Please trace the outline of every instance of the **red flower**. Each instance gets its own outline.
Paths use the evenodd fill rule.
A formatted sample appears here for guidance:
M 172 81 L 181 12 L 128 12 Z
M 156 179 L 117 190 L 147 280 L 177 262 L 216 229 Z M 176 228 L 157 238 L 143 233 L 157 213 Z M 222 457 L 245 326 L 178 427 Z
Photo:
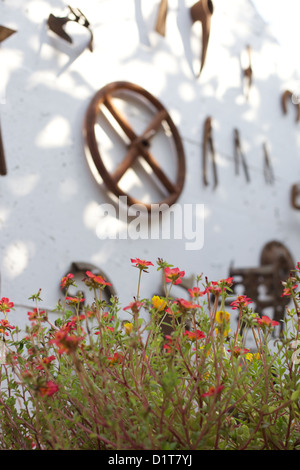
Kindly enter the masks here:
M 179 348 L 179 344 L 178 340 L 174 341 L 174 339 L 169 335 L 165 335 L 166 340 L 167 338 L 167 343 L 163 345 L 163 349 L 164 349 L 168 352 L 166 353 L 170 353 L 174 352 L 174 350 Z
M 203 393 L 202 396 L 203 397 L 211 396 L 220 394 L 220 392 L 224 389 L 224 385 L 221 385 L 216 388 L 213 386 L 210 387 L 207 392 Z
M 41 360 L 42 364 L 38 365 L 36 368 L 39 370 L 43 370 L 44 369 L 44 365 L 48 365 L 49 364 L 53 361 L 55 360 L 55 356 L 53 355 L 52 356 L 46 357 L 45 357 Z
M 61 288 L 63 289 L 72 285 L 74 281 L 73 280 L 74 276 L 71 272 L 64 277 L 62 278 L 61 283 Z
M 250 350 L 245 348 L 238 347 L 234 347 L 232 351 L 230 350 L 228 350 L 228 352 L 232 352 L 232 353 L 235 357 L 239 357 L 242 354 L 246 354 L 250 352 Z
M 14 307 L 14 303 L 9 301 L 9 299 L 4 297 L 0 300 L 0 311 L 3 312 L 10 312 L 10 309 Z
M 0 333 L 4 333 L 7 337 L 8 335 L 8 334 L 6 330 L 10 330 L 15 329 L 15 327 L 9 324 L 7 319 L 1 319 L 0 322 Z
M 136 300 L 132 302 L 129 305 L 124 308 L 125 312 L 126 310 L 130 310 L 134 313 L 138 313 L 140 309 L 144 304 L 144 302 L 140 302 Z
M 72 297 L 67 296 L 66 299 L 66 301 L 70 304 L 77 304 L 83 302 L 84 302 L 85 299 L 84 298 Z
M 124 358 L 125 357 L 121 354 L 117 352 L 115 352 L 113 357 L 109 357 L 107 358 L 109 362 L 109 366 L 111 366 L 115 364 L 121 364 L 123 362 Z
M 46 321 L 47 319 L 46 315 L 44 315 L 45 313 L 45 311 L 41 311 L 36 308 L 34 308 L 33 312 L 29 312 L 27 313 L 29 321 L 38 321 L 36 320 Z
M 281 297 L 286 296 L 291 296 L 292 294 L 292 290 L 297 288 L 299 286 L 297 285 L 292 285 L 294 286 L 284 288 L 283 292 L 281 296 Z
M 56 332 L 53 340 L 50 341 L 50 344 L 55 344 L 58 348 L 58 353 L 60 354 L 65 353 L 69 354 L 74 351 L 75 351 L 78 346 L 79 342 L 83 339 L 82 338 L 70 333 L 70 330 L 72 325 L 67 325 Z
M 39 388 L 39 392 L 40 392 L 42 396 L 51 396 L 58 391 L 58 385 L 51 381 L 48 381 L 44 386 L 40 386 Z
M 134 258 L 136 259 L 131 259 L 131 263 L 135 264 L 136 265 L 134 266 L 143 271 L 147 271 L 147 267 L 150 266 L 154 266 L 152 262 L 139 259 L 140 258 Z
M 260 318 L 255 318 L 256 322 L 261 325 L 264 326 L 271 327 L 278 326 L 279 324 L 279 322 L 271 320 L 268 316 L 263 316 Z
M 195 287 L 192 289 L 188 289 L 188 291 L 191 297 L 193 298 L 197 298 L 203 296 L 205 293 L 205 291 L 201 291 L 199 287 Z
M 190 331 L 186 330 L 183 334 L 189 337 L 189 339 L 194 340 L 198 339 L 197 340 L 205 338 L 205 334 L 200 330 L 197 329 L 195 332 Z
M 234 301 L 229 305 L 231 305 L 233 310 L 242 308 L 246 307 L 249 303 L 252 303 L 252 300 L 244 295 L 241 295 L 237 297 L 235 301 Z
M 165 280 L 167 283 L 171 282 L 176 285 L 182 282 L 181 279 L 185 275 L 185 271 L 180 271 L 179 268 L 172 268 L 166 267 L 164 271 L 165 276 Z
M 104 279 L 101 275 L 96 275 L 94 274 L 90 271 L 86 271 L 86 275 L 89 277 L 83 279 L 83 280 L 88 287 L 97 288 L 103 288 L 106 286 L 111 286 L 111 283 L 110 283 Z
M 176 299 L 176 301 L 175 301 L 181 309 L 182 310 L 186 310 L 198 308 L 199 306 L 190 301 L 186 300 L 182 298 L 180 299 Z

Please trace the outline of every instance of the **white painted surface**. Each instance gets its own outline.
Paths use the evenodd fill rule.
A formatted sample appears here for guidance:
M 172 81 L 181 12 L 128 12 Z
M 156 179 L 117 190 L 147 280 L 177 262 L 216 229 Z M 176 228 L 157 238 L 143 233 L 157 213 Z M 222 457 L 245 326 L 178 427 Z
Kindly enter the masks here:
M 284 118 L 280 106 L 280 96 L 283 89 L 300 87 L 296 54 L 287 55 L 287 47 L 280 46 L 249 0 L 215 0 L 211 35 L 206 63 L 200 80 L 195 78 L 190 65 L 196 66 L 201 46 L 197 28 L 190 29 L 189 8 L 195 1 L 169 0 L 166 38 L 153 32 L 159 1 L 119 0 L 79 0 L 73 6 L 80 7 L 90 21 L 94 34 L 94 52 L 85 49 L 79 54 L 83 42 L 89 38 L 83 28 L 72 31 L 74 43 L 71 47 L 47 31 L 46 21 L 50 13 L 63 17 L 68 2 L 39 0 L 12 0 L 0 2 L 0 24 L 19 31 L 2 43 L 0 52 L 1 74 L 1 96 L 0 115 L 8 172 L 0 181 L 0 222 L 1 296 L 7 296 L 17 304 L 31 305 L 27 298 L 42 287 L 43 306 L 53 308 L 59 295 L 58 287 L 61 277 L 67 272 L 72 261 L 85 261 L 98 265 L 113 282 L 123 305 L 129 303 L 136 292 L 137 272 L 129 263 L 132 256 L 154 261 L 160 257 L 186 271 L 187 275 L 204 273 L 211 280 L 227 277 L 230 264 L 253 267 L 258 266 L 261 249 L 269 241 L 275 239 L 284 243 L 298 262 L 300 213 L 290 206 L 290 186 L 299 180 L 299 150 L 300 137 L 293 110 Z M 187 170 L 185 186 L 178 204 L 205 204 L 204 247 L 197 251 L 186 251 L 185 240 L 100 240 L 99 205 L 109 202 L 104 189 L 99 189 L 88 167 L 83 149 L 82 124 L 87 107 L 94 93 L 107 84 L 117 80 L 126 80 L 140 85 L 159 99 L 169 112 L 181 134 L 186 156 Z M 201 145 L 204 120 L 209 115 L 213 117 L 213 130 L 218 163 L 219 186 L 215 189 L 203 187 Z M 248 42 L 253 48 L 254 85 L 248 103 L 242 93 L 240 59 Z M 235 177 L 233 157 L 233 128 L 239 128 L 252 182 L 246 184 L 243 174 Z M 276 178 L 274 186 L 266 185 L 264 180 L 262 145 L 267 142 Z M 153 267 L 149 274 L 144 276 L 141 295 L 150 296 L 160 288 L 160 276 Z M 12 317 L 21 325 L 25 322 L 27 309 L 18 307 Z

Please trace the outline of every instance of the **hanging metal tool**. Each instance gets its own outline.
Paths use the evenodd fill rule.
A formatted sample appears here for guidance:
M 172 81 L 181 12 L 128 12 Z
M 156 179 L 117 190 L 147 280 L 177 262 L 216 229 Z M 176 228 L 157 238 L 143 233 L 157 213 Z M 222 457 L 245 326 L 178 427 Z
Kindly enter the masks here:
M 57 17 L 52 14 L 49 15 L 47 22 L 49 29 L 63 39 L 70 43 L 73 42 L 72 38 L 67 34 L 64 28 L 67 22 L 71 21 L 75 22 L 84 27 L 89 31 L 90 35 L 90 39 L 88 47 L 91 52 L 93 51 L 93 33 L 90 27 L 90 23 L 82 12 L 77 7 L 76 9 L 69 6 L 68 7 L 70 11 L 66 17 Z
M 209 186 L 207 175 L 207 166 L 208 151 L 209 149 L 212 163 L 214 182 L 214 188 L 217 186 L 218 182 L 216 163 L 214 145 L 212 133 L 212 117 L 207 117 L 204 124 L 203 143 L 203 181 L 205 186 Z
M 250 90 L 252 86 L 253 80 L 253 72 L 251 60 L 251 48 L 248 44 L 247 48 L 248 62 L 248 66 L 243 70 L 244 84 L 244 91 L 247 101 L 249 98 Z
M 202 71 L 205 62 L 208 46 L 210 34 L 211 20 L 212 15 L 214 10 L 213 4 L 211 0 L 201 0 L 196 3 L 190 8 L 190 13 L 193 24 L 197 21 L 201 21 L 202 31 L 202 46 L 201 61 L 200 70 L 197 77 L 199 77 Z
M 287 114 L 287 100 L 291 101 L 294 106 L 296 106 L 297 110 L 296 117 L 296 122 L 300 121 L 300 103 L 298 102 L 294 102 L 292 98 L 293 98 L 293 93 L 289 90 L 285 90 L 282 95 L 281 97 L 281 101 L 282 109 L 284 114 Z
M 273 170 L 271 164 L 270 159 L 267 148 L 266 143 L 263 144 L 264 158 L 264 174 L 266 183 L 273 184 L 275 180 Z
M 158 14 L 155 27 L 155 31 L 160 34 L 160 35 L 165 36 L 166 30 L 166 20 L 168 8 L 168 0 L 161 0 L 161 2 L 159 8 Z
M 291 204 L 294 209 L 300 210 L 300 203 L 299 199 L 300 193 L 300 183 L 296 183 L 292 185 L 291 192 Z
M 5 159 L 5 155 L 2 137 L 1 128 L 0 126 L 0 175 L 6 175 L 7 173 L 6 163 Z M 0 43 L 1 43 L 6 39 L 16 32 L 16 31 L 6 27 L 2 26 L 0 26 Z
M 234 129 L 234 150 L 235 168 L 235 172 L 237 176 L 239 173 L 239 166 L 241 160 L 247 182 L 250 182 L 250 178 L 248 168 L 245 157 L 243 153 L 240 141 L 240 138 L 238 129 Z

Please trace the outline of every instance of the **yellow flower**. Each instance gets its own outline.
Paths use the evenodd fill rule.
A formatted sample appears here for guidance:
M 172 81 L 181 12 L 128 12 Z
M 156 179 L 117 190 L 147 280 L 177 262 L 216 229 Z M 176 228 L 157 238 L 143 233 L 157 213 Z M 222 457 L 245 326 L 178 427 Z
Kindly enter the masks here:
M 246 355 L 246 359 L 250 361 L 251 363 L 253 360 L 253 358 L 258 359 L 260 359 L 260 353 L 254 353 L 256 354 L 248 353 Z
M 223 324 L 225 322 L 229 322 L 230 320 L 230 313 L 229 313 L 225 311 L 217 311 L 216 314 L 216 320 L 219 324 Z
M 128 322 L 124 324 L 125 333 L 128 335 L 131 333 L 133 326 L 133 324 L 129 322 Z
M 152 301 L 154 307 L 159 311 L 161 311 L 166 307 L 167 303 L 163 299 L 158 296 L 153 296 Z

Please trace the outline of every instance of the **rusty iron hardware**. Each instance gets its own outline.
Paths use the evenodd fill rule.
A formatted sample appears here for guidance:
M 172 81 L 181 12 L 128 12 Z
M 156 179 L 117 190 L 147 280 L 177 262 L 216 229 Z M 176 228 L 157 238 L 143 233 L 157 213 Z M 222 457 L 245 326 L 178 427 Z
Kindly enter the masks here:
M 86 275 L 86 271 L 89 271 L 96 275 L 102 276 L 103 278 L 111 284 L 111 281 L 107 277 L 98 267 L 91 263 L 83 262 L 72 262 L 70 268 L 66 274 L 70 273 L 77 277 L 76 282 L 76 286 L 79 287 L 75 295 L 77 296 L 81 293 L 85 298 L 83 288 L 87 288 L 83 283 L 81 290 L 79 284 Z M 113 286 L 106 285 L 103 290 L 106 296 L 109 302 L 112 297 L 116 296 L 116 292 Z M 66 288 L 61 288 L 62 292 L 66 295 Z M 83 304 L 84 306 L 84 301 Z
M 90 40 L 88 46 L 90 51 L 93 52 L 93 33 L 90 27 L 90 23 L 82 12 L 82 11 L 77 8 L 73 8 L 70 6 L 68 6 L 69 10 L 70 10 L 68 15 L 64 17 L 57 17 L 52 14 L 49 15 L 47 22 L 49 29 L 63 39 L 69 43 L 73 43 L 73 41 L 69 34 L 67 34 L 63 27 L 70 21 L 76 22 L 84 27 L 89 31 L 90 35 Z
M 277 241 L 271 241 L 264 246 L 261 252 L 260 261 L 260 265 L 255 268 L 238 268 L 230 267 L 228 276 L 233 277 L 233 294 L 240 294 L 240 286 L 243 286 L 245 295 L 250 298 L 255 304 L 255 310 L 260 316 L 264 314 L 265 309 L 273 308 L 273 320 L 278 321 L 280 325 L 280 333 L 283 329 L 283 320 L 286 306 L 289 302 L 289 298 L 281 297 L 283 290 L 282 282 L 288 278 L 290 273 L 294 268 L 294 261 L 288 249 L 281 243 Z M 229 305 L 232 300 L 228 299 Z
M 300 210 L 300 201 L 298 200 L 300 196 L 300 183 L 296 183 L 292 185 L 291 190 L 291 203 L 292 207 L 298 210 Z
M 207 154 L 209 149 L 210 153 L 213 171 L 214 183 L 214 188 L 217 186 L 218 182 L 216 163 L 214 144 L 213 140 L 212 131 L 212 117 L 207 117 L 204 124 L 203 143 L 203 181 L 205 186 L 208 186 L 209 184 L 207 176 Z
M 3 176 L 7 174 L 7 169 L 6 165 L 5 154 L 2 136 L 1 127 L 0 125 L 0 175 L 4 175 Z M 16 32 L 16 31 L 11 29 L 4 26 L 0 26 L 0 43 L 1 43 L 6 39 Z
M 161 2 L 159 8 L 155 27 L 155 31 L 160 34 L 160 35 L 165 36 L 166 32 L 166 20 L 168 8 L 168 0 L 161 0 Z
M 143 205 L 150 213 L 151 205 L 137 200 L 123 191 L 119 186 L 119 182 L 122 177 L 132 166 L 140 156 L 150 166 L 151 170 L 168 194 L 159 204 L 171 205 L 177 200 L 184 186 L 185 174 L 185 155 L 181 139 L 176 127 L 165 107 L 152 95 L 141 87 L 133 83 L 120 81 L 111 83 L 98 91 L 94 96 L 89 105 L 84 119 L 83 130 L 86 143 L 94 164 L 108 189 L 117 197 L 126 196 L 129 207 L 134 204 Z M 130 141 L 124 159 L 117 167 L 113 173 L 109 173 L 103 162 L 96 138 L 95 125 L 101 111 L 101 105 L 107 110 L 121 128 Z M 163 129 L 162 123 L 167 124 L 176 152 L 177 174 L 175 183 L 171 181 L 151 152 L 151 141 L 159 130 Z M 114 95 L 120 96 L 120 92 L 124 97 L 133 96 L 149 110 L 155 108 L 156 112 L 142 134 L 138 136 L 121 111 L 114 105 Z
M 200 21 L 202 28 L 202 49 L 200 59 L 201 57 L 200 71 L 199 69 L 198 78 L 201 73 L 204 66 L 207 53 L 208 46 L 210 34 L 211 23 L 211 19 L 214 9 L 213 4 L 211 0 L 200 0 L 193 5 L 190 9 L 190 15 L 193 23 Z
M 235 172 L 237 176 L 239 173 L 239 165 L 240 161 L 241 161 L 244 171 L 247 183 L 248 182 L 250 182 L 250 178 L 248 168 L 244 154 L 242 150 L 240 139 L 240 137 L 238 129 L 234 129 L 234 152 L 235 168 Z
M 266 183 L 273 184 L 275 180 L 274 177 L 273 170 L 271 164 L 270 159 L 267 148 L 266 143 L 263 144 L 264 158 L 264 174 Z
M 247 101 L 249 98 L 250 89 L 251 89 L 253 81 L 253 71 L 251 61 L 251 48 L 248 44 L 247 48 L 248 62 L 248 66 L 243 70 L 244 84 L 244 90 Z
M 4 26 L 0 26 L 0 43 L 1 43 L 6 39 L 16 32 L 16 30 L 11 29 Z
M 300 103 L 298 102 L 293 102 L 292 97 L 293 99 L 293 94 L 290 90 L 286 90 L 282 93 L 281 100 L 282 110 L 284 114 L 287 114 L 288 109 L 287 108 L 287 102 L 288 100 L 291 101 L 294 106 L 296 106 L 296 122 L 300 121 Z

